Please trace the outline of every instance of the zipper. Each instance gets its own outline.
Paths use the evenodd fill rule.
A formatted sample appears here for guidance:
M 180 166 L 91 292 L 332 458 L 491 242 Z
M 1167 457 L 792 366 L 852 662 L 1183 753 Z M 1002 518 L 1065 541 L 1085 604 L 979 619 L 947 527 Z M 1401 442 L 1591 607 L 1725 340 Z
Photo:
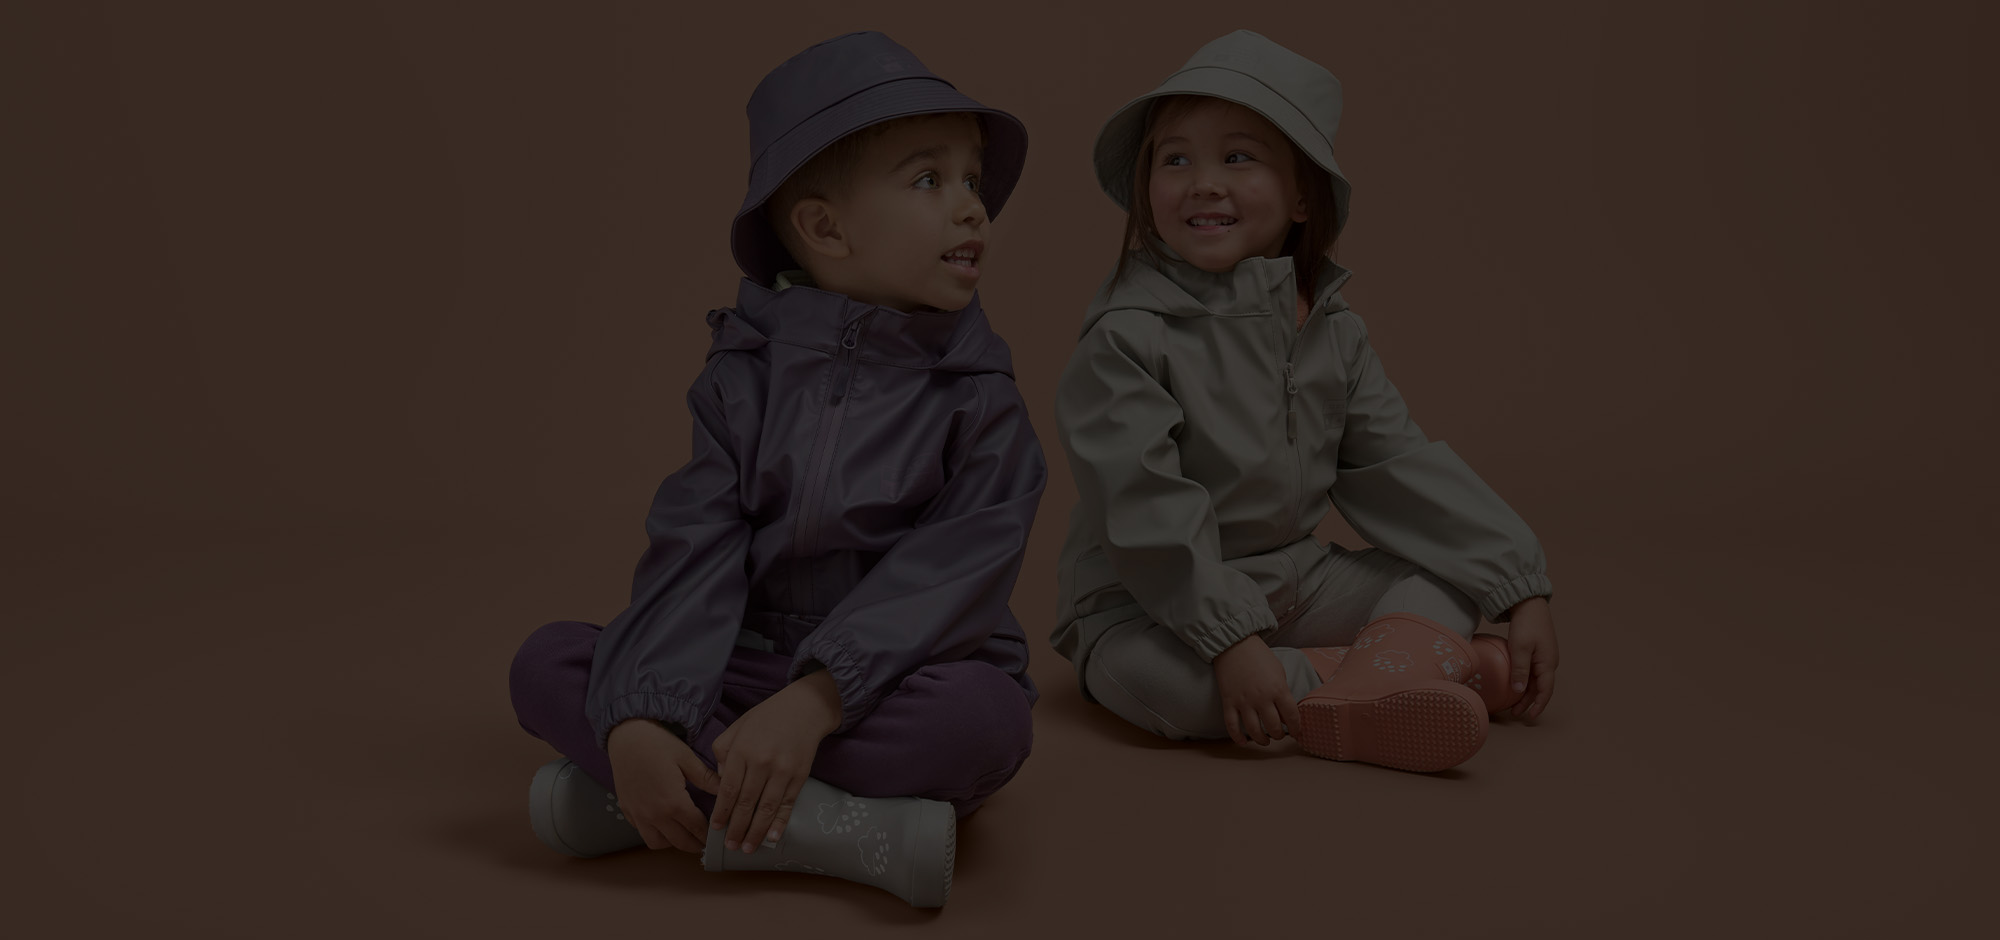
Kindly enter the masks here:
M 796 609 L 817 610 L 812 574 L 806 562 L 817 551 L 821 527 L 826 480 L 831 468 L 834 441 L 843 417 L 855 370 L 853 366 L 859 335 L 868 316 L 864 314 L 847 326 L 835 357 L 835 371 L 830 387 L 829 404 L 820 421 L 811 456 L 794 541 L 793 603 Z M 803 595 L 806 605 L 800 609 L 798 602 Z
M 1303 451 L 1297 445 L 1297 398 L 1299 390 L 1296 383 L 1294 360 L 1304 332 L 1316 318 L 1313 311 L 1318 296 L 1328 289 L 1336 289 L 1347 280 L 1347 274 L 1341 274 L 1327 287 L 1315 291 L 1315 298 L 1308 301 L 1306 317 L 1295 328 L 1286 330 L 1285 375 L 1286 379 L 1287 407 L 1286 423 L 1288 443 L 1292 445 L 1295 477 L 1290 514 L 1285 524 L 1292 525 L 1297 520 L 1303 495 L 1303 485 L 1305 474 Z M 1293 301 L 1282 308 L 1285 312 L 1285 322 L 1294 322 L 1296 318 L 1296 283 L 1286 297 Z
M 1302 464 L 1302 452 L 1297 445 L 1297 401 L 1299 390 L 1296 379 L 1294 359 L 1306 324 L 1301 322 L 1296 329 L 1286 329 L 1286 346 L 1284 367 L 1286 398 L 1286 426 L 1287 442 L 1293 450 L 1294 485 L 1292 490 L 1289 514 L 1283 524 L 1288 527 L 1296 524 L 1302 493 L 1305 474 Z M 1283 307 L 1284 322 L 1290 323 L 1296 320 L 1296 299 L 1291 304 Z M 1304 322 L 1311 323 L 1310 308 Z M 1296 298 L 1295 292 L 1288 292 L 1288 298 Z
M 1295 383 L 1294 366 L 1288 357 L 1285 368 L 1287 400 L 1286 413 L 1287 442 L 1296 443 L 1297 434 L 1296 407 L 1297 387 Z

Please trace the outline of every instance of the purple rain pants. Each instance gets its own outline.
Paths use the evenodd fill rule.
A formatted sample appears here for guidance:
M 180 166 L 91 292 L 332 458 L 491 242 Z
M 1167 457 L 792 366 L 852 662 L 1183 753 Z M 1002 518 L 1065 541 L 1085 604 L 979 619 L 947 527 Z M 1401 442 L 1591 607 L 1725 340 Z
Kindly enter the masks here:
M 985 662 L 963 661 L 922 666 L 904 677 L 870 714 L 846 732 L 822 740 L 810 776 L 858 796 L 884 798 L 911 796 L 950 802 L 962 819 L 1016 774 L 1032 748 L 1032 722 L 1028 698 L 1015 679 Z M 517 652 L 510 671 L 511 699 L 521 726 L 577 764 L 596 781 L 615 792 L 610 760 L 585 715 L 585 699 L 594 649 L 603 627 L 585 622 L 558 621 L 535 630 Z M 737 646 L 727 664 L 718 704 L 689 743 L 702 763 L 715 770 L 713 742 L 732 722 L 785 685 L 791 656 Z M 712 814 L 714 796 L 689 784 L 688 792 L 704 815 Z

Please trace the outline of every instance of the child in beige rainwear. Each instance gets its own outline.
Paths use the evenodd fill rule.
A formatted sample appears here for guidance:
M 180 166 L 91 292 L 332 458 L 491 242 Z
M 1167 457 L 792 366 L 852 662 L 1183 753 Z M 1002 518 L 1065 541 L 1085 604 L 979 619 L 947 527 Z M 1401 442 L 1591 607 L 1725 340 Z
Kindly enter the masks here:
M 1350 188 L 1331 155 L 1341 107 L 1340 85 L 1327 70 L 1257 34 L 1241 30 L 1210 43 L 1156 89 L 1126 105 L 1104 125 L 1093 154 L 1101 186 L 1129 213 L 1124 256 L 1089 308 L 1057 395 L 1058 430 L 1080 493 L 1060 558 L 1057 650 L 1076 664 L 1085 697 L 1166 738 L 1269 742 L 1296 734 L 1311 754 L 1424 772 L 1457 765 L 1483 745 L 1489 713 L 1536 718 L 1550 700 L 1557 660 L 1544 553 L 1532 530 L 1442 441 L 1429 441 L 1412 419 L 1339 289 L 1350 275 L 1327 255 L 1346 218 Z M 1349 552 L 1312 536 L 1331 505 L 1375 548 Z M 1482 618 L 1511 624 L 1508 639 L 1474 633 Z

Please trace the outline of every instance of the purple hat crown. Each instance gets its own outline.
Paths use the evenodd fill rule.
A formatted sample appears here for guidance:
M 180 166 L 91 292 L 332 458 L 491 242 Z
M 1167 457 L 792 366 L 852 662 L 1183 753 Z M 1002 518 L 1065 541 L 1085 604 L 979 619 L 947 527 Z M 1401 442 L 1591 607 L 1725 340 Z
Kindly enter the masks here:
M 775 139 L 807 118 L 855 94 L 887 82 L 909 79 L 924 79 L 946 83 L 905 48 L 879 33 L 855 32 L 818 43 L 769 72 L 753 92 L 746 109 L 750 122 L 752 154 L 763 154 Z

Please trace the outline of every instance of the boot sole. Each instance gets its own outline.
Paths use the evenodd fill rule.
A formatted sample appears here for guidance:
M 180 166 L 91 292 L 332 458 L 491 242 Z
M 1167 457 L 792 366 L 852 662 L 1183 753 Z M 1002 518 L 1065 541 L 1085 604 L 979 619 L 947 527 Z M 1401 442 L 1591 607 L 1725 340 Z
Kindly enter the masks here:
M 915 866 L 913 890 L 907 899 L 914 907 L 933 908 L 944 906 L 950 893 L 955 865 L 956 833 L 956 813 L 949 802 L 927 800 L 923 802 L 920 823 L 911 829 L 916 845 L 942 845 L 942 852 L 932 857 L 919 859 Z
M 1487 729 L 1485 705 L 1477 694 L 1459 685 L 1450 689 L 1430 688 L 1393 693 L 1373 700 L 1307 699 L 1299 703 L 1302 748 L 1314 756 L 1339 761 L 1358 761 L 1412 772 L 1437 772 L 1455 767 L 1470 759 L 1483 746 Z

